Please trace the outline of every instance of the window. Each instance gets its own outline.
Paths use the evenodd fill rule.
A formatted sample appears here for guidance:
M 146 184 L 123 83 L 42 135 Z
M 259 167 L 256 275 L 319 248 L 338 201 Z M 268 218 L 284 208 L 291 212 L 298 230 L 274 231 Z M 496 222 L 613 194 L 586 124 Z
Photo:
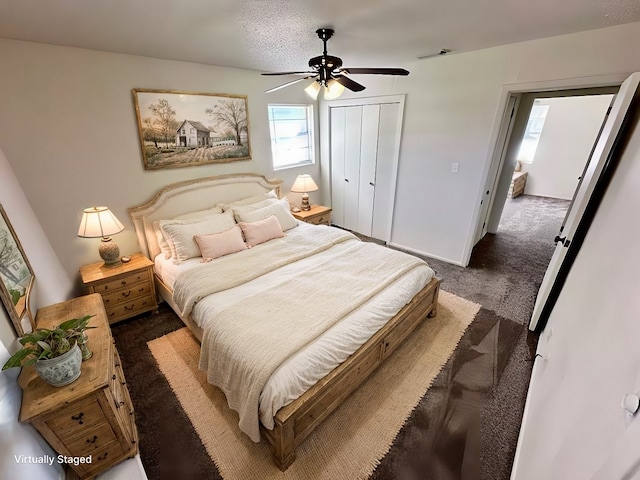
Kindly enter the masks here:
M 274 170 L 278 170 L 302 165 L 315 164 L 313 129 L 313 111 L 311 105 L 268 105 L 268 111 L 272 152 L 272 158 Z
M 533 163 L 542 130 L 548 113 L 549 105 L 543 105 L 535 104 L 536 100 L 532 108 L 527 124 L 522 142 L 518 153 L 517 160 L 521 162 L 530 164 Z

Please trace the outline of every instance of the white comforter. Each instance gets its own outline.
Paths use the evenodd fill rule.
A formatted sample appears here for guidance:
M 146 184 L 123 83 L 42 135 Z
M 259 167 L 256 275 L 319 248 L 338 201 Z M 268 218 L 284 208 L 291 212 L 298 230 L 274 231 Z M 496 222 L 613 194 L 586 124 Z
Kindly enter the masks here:
M 432 278 L 434 272 L 422 263 L 419 268 L 412 269 L 370 301 L 354 311 L 306 347 L 292 355 L 276 369 L 260 394 L 260 419 L 266 428 L 273 428 L 273 416 L 278 409 L 292 401 L 348 357 L 401 308 Z M 213 294 L 195 303 L 192 318 L 206 331 L 216 318 L 223 317 L 226 310 L 261 291 L 279 284 L 287 284 L 298 275 L 302 275 L 319 263 L 335 265 L 340 262 L 340 257 L 350 250 L 359 241 L 354 237 L 344 240 L 321 253 L 300 259 L 292 264 L 286 265 L 233 288 Z M 283 241 L 298 244 L 320 230 L 328 228 L 303 224 L 290 231 Z M 256 440 L 255 429 L 250 429 L 252 438 Z M 294 282 L 294 288 L 288 295 L 296 295 Z M 187 271 L 193 266 L 180 266 Z M 319 286 L 318 297 L 323 297 Z M 177 274 L 178 282 L 182 275 Z M 345 235 L 340 230 L 338 235 Z

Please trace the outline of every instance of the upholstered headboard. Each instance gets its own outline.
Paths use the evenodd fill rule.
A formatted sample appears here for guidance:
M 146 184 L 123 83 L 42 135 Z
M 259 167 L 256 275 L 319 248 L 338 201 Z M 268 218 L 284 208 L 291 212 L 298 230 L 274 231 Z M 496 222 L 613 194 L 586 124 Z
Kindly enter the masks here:
M 129 208 L 128 211 L 134 225 L 142 253 L 152 260 L 160 251 L 153 227 L 153 222 L 157 220 L 170 219 L 183 214 L 210 208 L 220 203 L 228 203 L 272 190 L 280 197 L 281 180 L 270 180 L 261 175 L 249 173 L 209 177 L 179 182 L 168 185 L 159 190 L 150 201 L 142 205 Z

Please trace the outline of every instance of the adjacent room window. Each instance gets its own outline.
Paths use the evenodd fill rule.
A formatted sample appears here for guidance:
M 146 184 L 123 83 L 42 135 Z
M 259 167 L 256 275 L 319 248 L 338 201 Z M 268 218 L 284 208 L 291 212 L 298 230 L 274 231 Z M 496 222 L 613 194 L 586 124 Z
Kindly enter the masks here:
M 312 105 L 268 105 L 268 111 L 271 141 L 273 166 L 277 170 L 315 163 L 314 148 L 313 119 Z
M 527 124 L 524 135 L 518 154 L 517 158 L 520 162 L 529 164 L 533 163 L 541 134 L 543 129 L 548 112 L 549 105 L 540 105 L 535 103 L 535 100 Z

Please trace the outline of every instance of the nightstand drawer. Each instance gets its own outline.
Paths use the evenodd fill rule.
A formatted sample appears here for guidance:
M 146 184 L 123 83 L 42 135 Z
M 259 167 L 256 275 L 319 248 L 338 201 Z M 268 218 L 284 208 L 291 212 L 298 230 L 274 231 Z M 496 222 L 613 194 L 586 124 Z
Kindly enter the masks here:
M 102 293 L 102 296 L 104 304 L 107 309 L 119 303 L 126 302 L 151 294 L 152 286 L 149 281 L 145 281 L 138 284 L 132 284 L 129 286 L 113 291 L 106 293 Z
M 148 295 L 143 297 L 115 305 L 107 308 L 107 317 L 110 323 L 117 321 L 123 318 L 128 318 L 135 315 L 157 308 L 152 295 Z
M 45 420 L 46 425 L 62 440 L 70 439 L 69 438 L 87 431 L 92 430 L 94 425 L 105 420 L 105 416 L 99 403 L 94 396 L 90 401 L 65 409 Z
M 90 464 L 81 465 L 88 474 L 102 470 L 106 466 L 113 463 L 113 460 L 123 456 L 125 452 L 121 445 L 117 442 L 112 442 L 101 449 L 90 453 L 92 457 Z
M 149 270 L 146 270 L 120 276 L 116 279 L 102 283 L 93 286 L 94 292 L 104 294 L 104 293 L 130 286 L 137 283 L 145 281 L 150 281 L 150 277 Z
M 329 225 L 331 221 L 331 213 L 327 213 L 325 214 L 307 219 L 307 223 L 319 225 L 323 224 L 325 225 Z
M 117 440 L 114 432 L 109 423 L 105 422 L 88 430 L 81 435 L 66 442 L 66 445 L 69 451 L 72 456 L 86 456 L 103 447 L 112 442 Z

